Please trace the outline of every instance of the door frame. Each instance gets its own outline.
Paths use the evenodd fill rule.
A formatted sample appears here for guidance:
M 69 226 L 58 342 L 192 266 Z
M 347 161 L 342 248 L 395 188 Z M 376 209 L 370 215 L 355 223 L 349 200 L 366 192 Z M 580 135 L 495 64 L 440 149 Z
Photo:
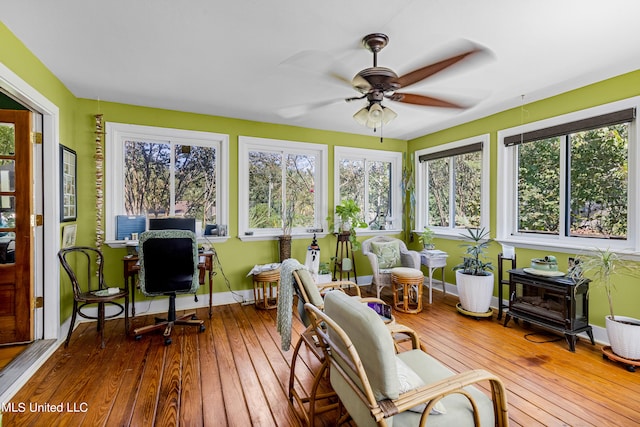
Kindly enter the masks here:
M 40 213 L 44 216 L 43 231 L 35 230 L 35 248 L 42 248 L 42 251 L 37 250 L 34 255 L 34 297 L 42 296 L 44 301 L 43 308 L 35 310 L 35 339 L 61 339 L 60 328 L 60 276 L 57 261 L 57 253 L 60 247 L 59 202 L 58 198 L 59 186 L 58 166 L 59 162 L 59 108 L 43 95 L 0 62 L 0 86 L 16 100 L 31 110 L 42 115 L 42 128 L 43 138 L 42 145 L 34 150 L 34 161 L 42 163 L 41 190 L 43 194 L 43 205 Z M 35 160 L 36 155 L 42 155 L 39 160 Z M 38 209 L 39 202 L 33 205 Z M 40 194 L 34 194 L 38 199 Z

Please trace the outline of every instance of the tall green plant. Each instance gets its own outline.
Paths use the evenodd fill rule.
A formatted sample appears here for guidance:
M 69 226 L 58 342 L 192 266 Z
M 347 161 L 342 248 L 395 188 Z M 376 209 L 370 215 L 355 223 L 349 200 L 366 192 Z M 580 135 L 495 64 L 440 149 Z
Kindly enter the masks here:
M 477 229 L 471 228 L 467 228 L 467 234 L 459 234 L 468 242 L 460 246 L 467 248 L 465 252 L 466 256 L 463 256 L 463 262 L 453 267 L 453 271 L 460 270 L 465 274 L 480 276 L 490 275 L 489 271 L 493 270 L 492 262 L 484 262 L 485 254 L 492 240 L 488 237 L 490 233 L 483 228 Z
M 605 249 L 594 249 L 591 254 L 578 256 L 576 258 L 578 267 L 572 270 L 571 277 L 579 283 L 584 280 L 584 276 L 589 276 L 594 286 L 603 288 L 606 294 L 610 312 L 611 320 L 615 320 L 613 304 L 613 294 L 615 291 L 615 284 L 612 279 L 617 275 L 624 275 L 637 277 L 640 268 L 638 263 L 621 258 L 617 253 L 612 251 L 609 247 Z

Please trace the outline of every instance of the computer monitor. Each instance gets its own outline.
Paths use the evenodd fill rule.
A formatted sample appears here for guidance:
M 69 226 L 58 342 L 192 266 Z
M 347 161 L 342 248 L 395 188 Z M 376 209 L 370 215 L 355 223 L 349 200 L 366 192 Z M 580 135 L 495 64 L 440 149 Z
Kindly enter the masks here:
M 196 229 L 195 218 L 176 218 L 173 217 L 169 218 L 153 218 L 149 219 L 149 230 L 165 230 L 169 229 L 178 230 L 189 230 L 195 233 Z

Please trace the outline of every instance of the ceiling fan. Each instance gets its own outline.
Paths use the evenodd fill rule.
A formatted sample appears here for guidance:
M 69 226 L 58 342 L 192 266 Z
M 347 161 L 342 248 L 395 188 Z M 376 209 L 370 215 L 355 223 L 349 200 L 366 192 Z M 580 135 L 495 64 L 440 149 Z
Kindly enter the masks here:
M 361 93 L 361 96 L 346 98 L 348 102 L 363 99 L 367 99 L 367 105 L 355 113 L 353 117 L 357 122 L 370 128 L 376 129 L 391 122 L 397 115 L 394 111 L 381 104 L 385 98 L 393 101 L 422 106 L 444 108 L 467 108 L 468 106 L 429 96 L 412 93 L 400 92 L 404 88 L 419 82 L 455 64 L 470 56 L 483 51 L 482 47 L 474 46 L 447 58 L 421 67 L 399 77 L 391 68 L 379 67 L 377 63 L 377 55 L 388 43 L 389 39 L 387 35 L 380 33 L 371 33 L 362 39 L 362 45 L 373 53 L 373 66 L 362 70 L 356 74 L 350 83 L 354 89 Z M 345 81 L 340 76 L 333 76 Z

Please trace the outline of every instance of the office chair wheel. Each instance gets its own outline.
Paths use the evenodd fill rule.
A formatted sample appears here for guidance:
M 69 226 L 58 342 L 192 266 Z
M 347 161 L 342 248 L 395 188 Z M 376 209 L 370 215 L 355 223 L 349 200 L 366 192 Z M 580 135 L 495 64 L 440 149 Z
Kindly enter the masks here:
M 166 345 L 170 345 L 172 343 L 172 339 L 170 338 L 165 338 L 164 343 Z
M 199 331 L 200 333 L 204 332 L 206 328 L 205 327 L 204 325 L 200 325 Z

